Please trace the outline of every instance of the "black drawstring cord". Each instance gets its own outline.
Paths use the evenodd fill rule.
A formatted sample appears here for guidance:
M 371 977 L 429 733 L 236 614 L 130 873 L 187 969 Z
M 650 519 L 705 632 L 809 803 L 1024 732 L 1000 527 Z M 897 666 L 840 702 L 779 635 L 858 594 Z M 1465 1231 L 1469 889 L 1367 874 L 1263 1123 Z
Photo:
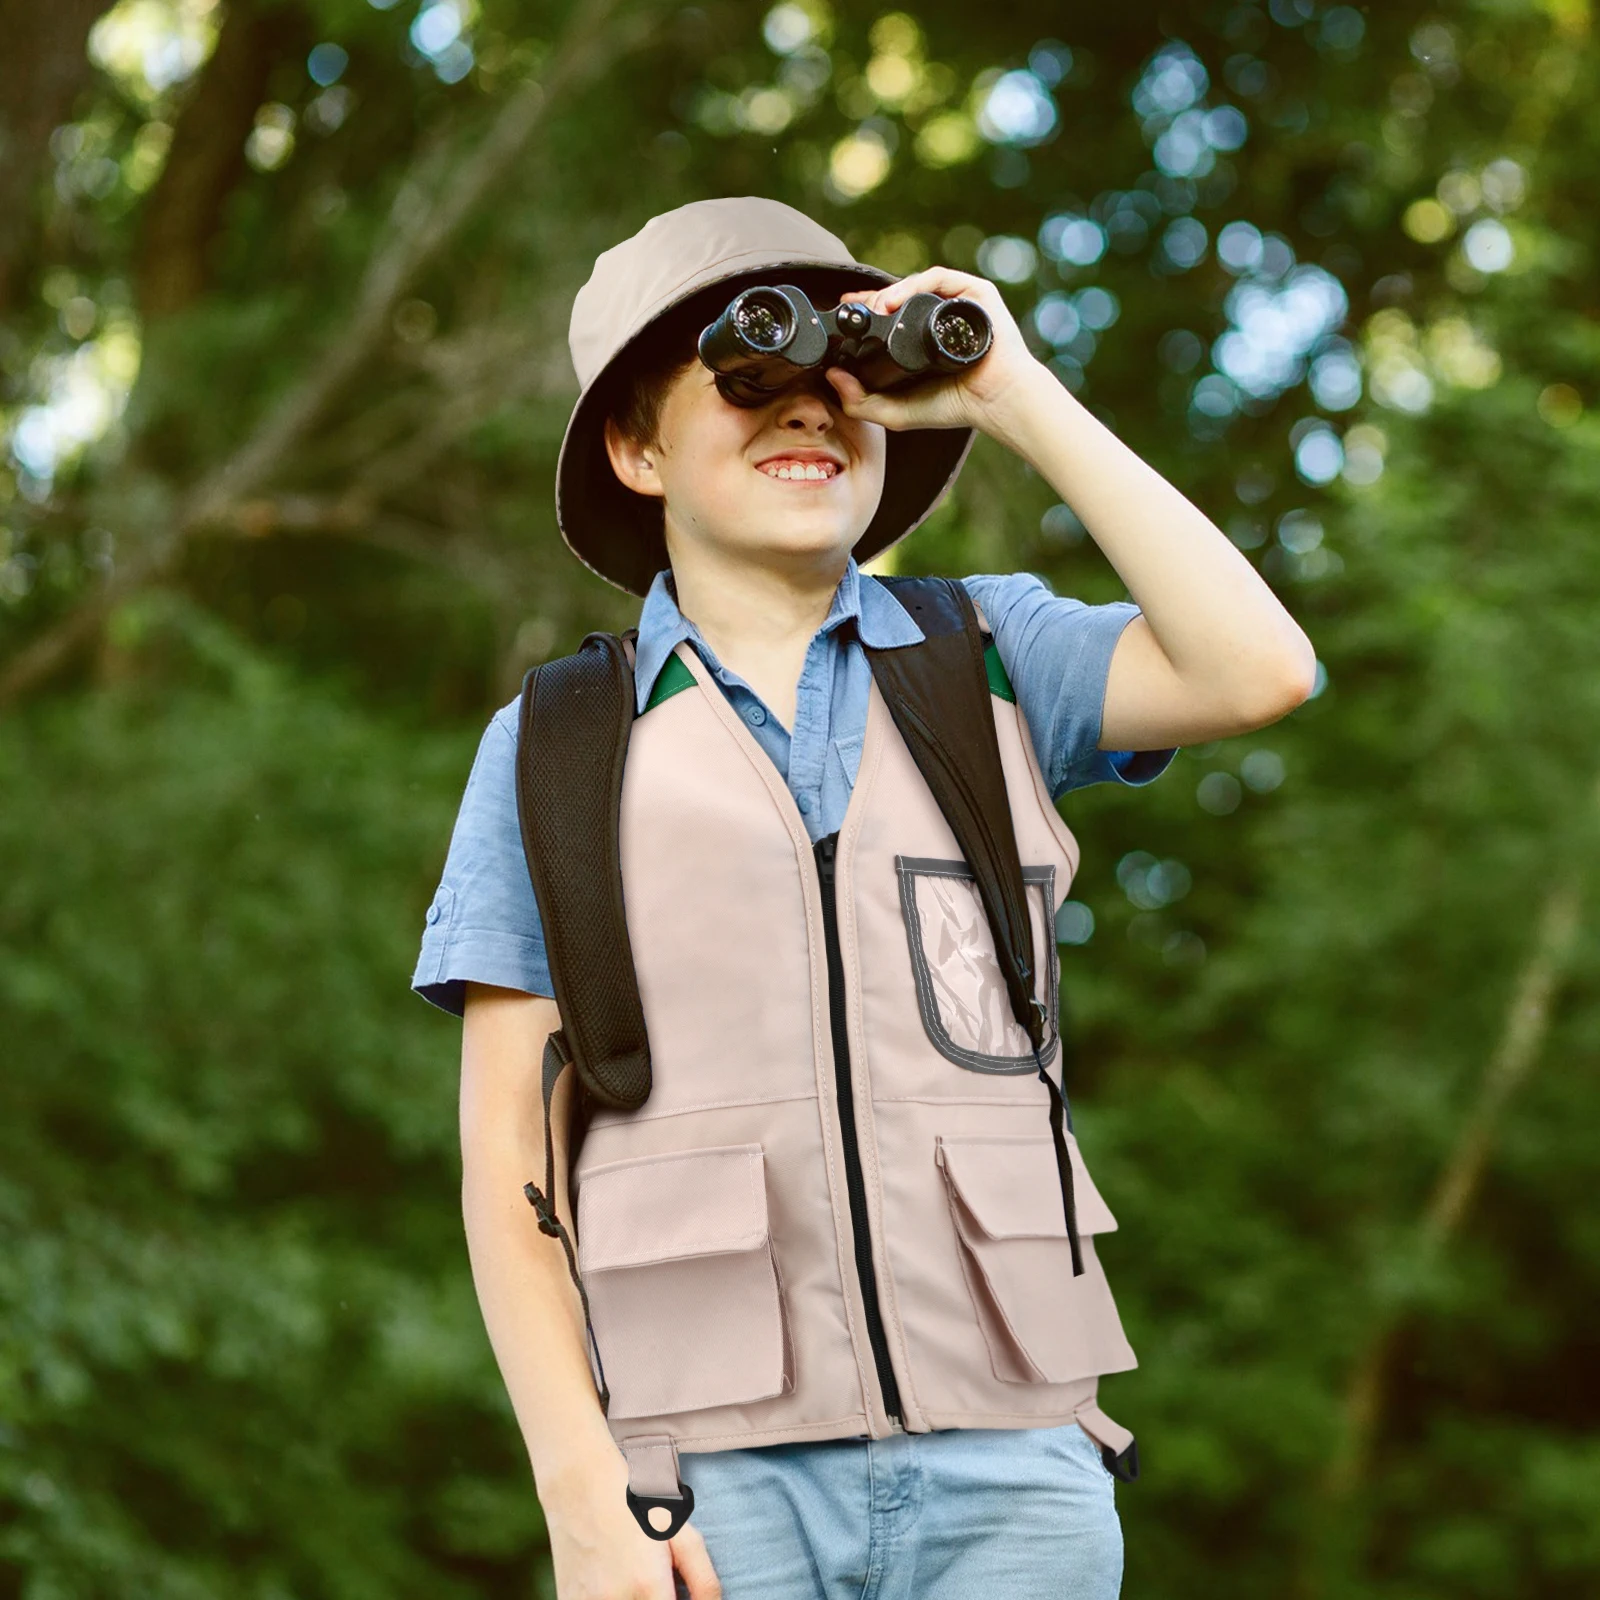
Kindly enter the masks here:
M 579 1273 L 571 1239 L 554 1206 L 555 1168 L 553 1151 L 552 1106 L 555 1085 L 561 1071 L 571 1060 L 563 1033 L 558 1028 L 548 1036 L 543 1059 L 543 1093 L 545 1116 L 545 1188 L 542 1192 L 532 1181 L 525 1184 L 523 1192 L 535 1210 L 541 1233 L 561 1239 L 572 1279 L 579 1293 L 585 1320 L 586 1334 L 598 1376 L 598 1392 L 602 1415 L 608 1415 L 610 1398 L 591 1318 L 588 1298 Z
M 1070 1122 L 1070 1114 L 1064 1096 L 1044 1067 L 1040 1051 L 1046 1023 L 1046 1012 L 1043 1003 L 1034 996 L 1032 1003 L 1038 1015 L 1033 1028 L 1029 1029 L 1030 1041 L 1039 1077 L 1046 1085 L 1051 1095 L 1050 1120 L 1071 1255 L 1073 1277 L 1084 1275 L 1084 1268 L 1076 1214 L 1074 1177 L 1063 1125 Z M 1035 1040 L 1032 1035 L 1036 1028 L 1040 1037 Z

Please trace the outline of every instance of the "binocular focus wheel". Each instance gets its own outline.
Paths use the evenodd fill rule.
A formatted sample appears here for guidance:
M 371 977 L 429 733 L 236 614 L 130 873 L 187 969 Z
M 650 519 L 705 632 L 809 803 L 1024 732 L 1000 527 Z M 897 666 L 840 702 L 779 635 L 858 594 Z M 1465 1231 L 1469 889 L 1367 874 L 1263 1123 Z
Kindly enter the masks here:
M 673 1537 L 689 1521 L 694 1505 L 693 1491 L 680 1478 L 678 1484 L 679 1496 L 660 1496 L 640 1495 L 630 1485 L 625 1492 L 628 1505 L 644 1532 L 653 1539 L 664 1541 Z M 648 1512 L 658 1507 L 664 1508 L 669 1512 L 670 1522 L 665 1530 L 658 1529 L 650 1522 Z

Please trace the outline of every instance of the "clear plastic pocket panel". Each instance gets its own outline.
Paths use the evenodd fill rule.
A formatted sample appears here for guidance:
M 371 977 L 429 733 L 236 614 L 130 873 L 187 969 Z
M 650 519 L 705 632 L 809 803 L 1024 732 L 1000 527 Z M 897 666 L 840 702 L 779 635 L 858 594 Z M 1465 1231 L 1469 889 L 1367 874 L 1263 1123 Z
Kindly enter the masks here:
M 948 1059 L 970 1070 L 1005 1073 L 1037 1071 L 1028 1035 L 1014 1016 L 975 877 L 965 861 L 896 856 L 901 901 L 920 1012 L 929 1041 Z M 1058 958 L 1053 929 L 1054 866 L 1023 867 L 1025 893 L 1032 930 L 1036 995 L 1047 1011 L 1047 1040 L 1040 1057 L 1047 1066 L 1056 1054 L 1058 1018 Z
M 628 1418 L 683 1412 L 768 1398 L 793 1389 L 792 1356 L 769 1231 L 762 1146 L 752 1143 L 616 1162 L 593 1168 L 581 1180 L 577 1220 L 579 1264 L 611 1399 L 609 1417 Z

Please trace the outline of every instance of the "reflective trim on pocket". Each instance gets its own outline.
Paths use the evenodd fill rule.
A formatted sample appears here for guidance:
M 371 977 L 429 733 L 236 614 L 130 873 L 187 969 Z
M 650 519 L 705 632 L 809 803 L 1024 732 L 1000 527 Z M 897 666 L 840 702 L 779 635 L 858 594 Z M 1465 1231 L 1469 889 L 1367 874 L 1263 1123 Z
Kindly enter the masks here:
M 919 1009 L 927 1038 L 944 1057 L 969 1070 L 997 1073 L 1024 1073 L 1038 1070 L 1027 1034 L 1014 1015 L 974 873 L 964 860 L 896 856 L 895 861 Z M 1022 867 L 1032 936 L 1036 995 L 1045 1005 L 1049 1030 L 1039 1057 L 1047 1066 L 1057 1053 L 1059 1018 L 1059 960 L 1053 925 L 1055 865 Z
M 765 1399 L 793 1389 L 792 1354 L 769 1227 L 762 1146 L 748 1144 L 631 1159 L 593 1167 L 582 1177 L 577 1208 L 578 1256 L 610 1395 L 609 1417 L 631 1419 Z
M 1099 1334 L 1101 1279 L 1074 1278 L 1053 1143 L 1049 1136 L 940 1136 L 935 1157 L 944 1174 L 965 1277 L 997 1378 L 1014 1382 L 1067 1382 L 1099 1371 L 1091 1350 Z M 1116 1230 L 1117 1222 L 1087 1172 L 1073 1136 L 1068 1134 L 1079 1233 L 1083 1238 Z

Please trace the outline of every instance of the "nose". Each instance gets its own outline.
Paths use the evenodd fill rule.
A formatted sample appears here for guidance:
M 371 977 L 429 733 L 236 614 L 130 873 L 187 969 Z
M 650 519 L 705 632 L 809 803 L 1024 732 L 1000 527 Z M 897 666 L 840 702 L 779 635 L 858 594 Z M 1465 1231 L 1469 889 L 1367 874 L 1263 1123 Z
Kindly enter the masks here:
M 786 387 L 775 403 L 777 424 L 781 427 L 796 431 L 825 433 L 835 425 L 838 395 L 819 369 L 805 374 Z

